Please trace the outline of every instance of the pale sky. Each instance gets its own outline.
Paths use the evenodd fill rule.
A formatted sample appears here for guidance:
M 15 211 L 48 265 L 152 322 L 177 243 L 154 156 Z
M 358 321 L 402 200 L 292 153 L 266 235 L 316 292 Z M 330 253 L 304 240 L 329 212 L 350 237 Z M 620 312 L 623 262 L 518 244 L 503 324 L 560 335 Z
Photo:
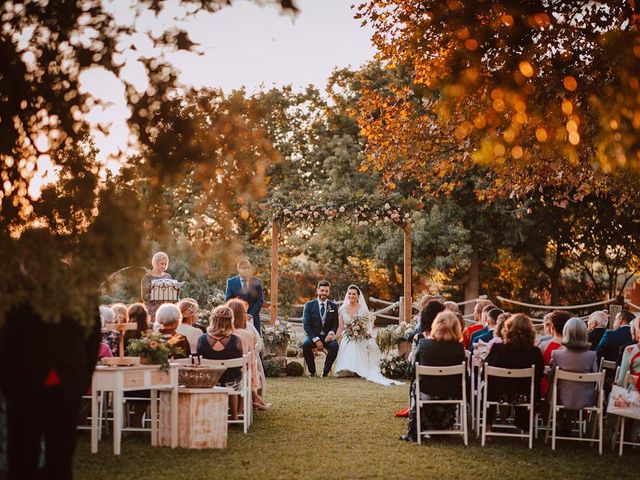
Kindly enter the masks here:
M 323 88 L 333 68 L 350 66 L 356 68 L 372 59 L 375 52 L 370 40 L 372 30 L 360 26 L 360 22 L 353 18 L 352 0 L 300 0 L 296 2 L 301 11 L 295 18 L 281 14 L 278 6 L 269 5 L 261 7 L 251 2 L 242 0 L 213 14 L 192 15 L 184 22 L 192 40 L 202 45 L 203 55 L 187 54 L 173 54 L 168 57 L 181 71 L 180 80 L 196 87 L 221 87 L 225 92 L 245 86 L 250 94 L 261 88 L 291 84 L 300 90 L 310 83 Z M 102 159 L 125 148 L 128 134 L 125 124 L 127 112 L 122 95 L 124 90 L 105 72 L 98 71 L 85 74 L 84 85 L 89 92 L 108 99 L 114 104 L 107 109 L 97 109 L 91 114 L 94 121 L 112 120 L 111 135 L 106 137 L 96 131 L 95 138 Z M 133 80 L 141 75 L 132 61 L 130 68 L 125 68 L 126 74 Z M 126 2 L 117 0 L 111 5 L 118 10 L 126 8 Z

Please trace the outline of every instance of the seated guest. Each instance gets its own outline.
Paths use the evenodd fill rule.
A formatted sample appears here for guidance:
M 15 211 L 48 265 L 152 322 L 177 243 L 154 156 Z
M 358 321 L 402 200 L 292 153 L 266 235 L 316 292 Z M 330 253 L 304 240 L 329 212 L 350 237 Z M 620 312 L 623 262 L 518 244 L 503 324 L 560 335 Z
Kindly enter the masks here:
M 261 362 L 256 352 L 256 345 L 258 340 L 255 334 L 255 327 L 252 331 L 247 326 L 253 323 L 253 318 L 247 313 L 247 302 L 239 299 L 231 300 L 225 304 L 233 311 L 234 317 L 234 329 L 233 333 L 240 339 L 244 353 L 251 353 L 253 369 L 252 384 L 252 399 L 254 408 L 261 410 L 266 410 L 271 408 L 271 404 L 264 401 L 257 392 L 261 387 L 260 383 L 261 379 L 258 373 L 258 366 Z
M 125 332 L 125 351 L 128 347 L 128 343 L 132 340 L 141 338 L 147 333 L 150 328 L 147 309 L 143 303 L 135 303 L 130 306 L 127 311 L 129 322 L 135 322 L 137 326 L 136 330 L 129 330 Z
M 431 326 L 434 320 L 439 313 L 445 310 L 444 304 L 438 300 L 431 300 L 420 313 L 420 322 L 417 327 L 418 333 L 414 335 L 413 340 L 412 350 L 409 356 L 410 361 L 413 363 L 413 359 L 415 359 L 419 342 L 422 338 L 426 338 L 430 332 Z
M 487 318 L 488 314 L 492 309 L 497 308 L 492 304 L 484 306 L 481 312 L 481 321 L 482 327 L 471 334 L 469 344 L 469 350 L 472 350 L 473 344 L 475 340 L 476 342 L 478 337 L 487 333 L 491 330 L 489 328 L 487 325 L 488 321 Z
M 587 328 L 584 322 L 577 318 L 572 318 L 564 325 L 562 345 L 566 347 L 553 351 L 550 366 L 552 370 L 550 371 L 548 383 L 552 384 L 555 365 L 566 371 L 580 373 L 589 373 L 596 372 L 598 368 L 595 352 L 590 350 Z M 570 410 L 560 410 L 561 414 L 558 420 L 560 434 L 566 436 L 570 434 L 570 422 L 575 420 L 577 411 L 585 407 L 594 405 L 596 392 L 593 384 L 565 381 L 559 381 L 558 386 L 558 403 Z
M 425 331 L 428 333 L 432 323 L 437 314 L 444 310 L 444 303 L 442 302 L 432 295 L 426 295 L 421 299 L 429 298 L 433 298 L 426 303 L 425 303 L 418 314 L 418 323 L 411 336 L 413 339 L 416 346 Z
M 493 331 L 493 337 L 487 342 L 483 342 L 483 340 L 478 340 L 476 347 L 473 352 L 474 356 L 484 360 L 493 346 L 497 343 L 503 343 L 503 338 L 504 326 L 506 321 L 510 316 L 510 314 L 506 312 L 502 312 L 498 317 L 496 321 L 496 325 Z
M 457 317 L 453 312 L 446 310 L 437 315 L 432 324 L 430 334 L 427 338 L 421 338 L 419 344 L 417 358 L 420 365 L 429 366 L 444 366 L 459 365 L 465 361 L 465 354 L 462 342 L 462 334 Z M 445 376 L 447 377 L 430 377 L 421 382 L 421 394 L 430 399 L 438 399 L 461 398 L 461 381 L 459 377 Z M 424 423 L 425 429 L 444 429 L 451 428 L 455 420 L 456 406 L 436 405 L 438 406 L 423 406 L 421 412 L 421 419 Z M 411 400 L 407 434 L 400 438 L 406 441 L 417 441 L 417 416 L 415 400 L 415 381 L 411 388 Z
M 589 315 L 587 324 L 588 330 L 588 335 L 589 341 L 591 345 L 591 350 L 595 350 L 605 332 L 608 325 L 608 317 L 606 312 L 602 311 L 595 311 Z
M 197 302 L 193 299 L 187 298 L 180 301 L 178 305 L 182 315 L 182 319 L 176 331 L 186 337 L 190 344 L 191 352 L 197 352 L 197 344 L 199 339 L 205 332 L 196 326 L 195 323 L 197 321 L 199 308 Z
M 119 332 L 110 329 L 115 322 L 115 315 L 113 311 L 109 306 L 101 305 L 99 308 L 102 336 L 101 338 L 103 343 L 107 344 L 111 350 L 112 356 L 117 355 L 119 347 Z
M 471 341 L 471 350 L 473 350 L 475 344 L 480 341 L 484 343 L 488 343 L 493 337 L 493 333 L 495 329 L 498 317 L 505 312 L 498 308 L 491 308 L 487 313 L 485 317 L 486 321 L 486 331 L 480 330 L 472 334 Z
M 123 303 L 114 303 L 110 307 L 114 313 L 114 319 L 115 323 L 127 323 L 128 321 L 127 306 Z
M 598 362 L 602 358 L 609 361 L 617 362 L 620 352 L 620 348 L 633 342 L 630 329 L 630 323 L 635 317 L 629 310 L 622 310 L 616 317 L 614 323 L 614 330 L 610 330 L 605 332 L 602 337 L 596 348 L 596 352 L 598 357 Z
M 457 313 L 459 312 L 459 308 L 457 304 L 455 302 L 451 301 L 445 301 L 444 304 L 445 308 L 448 310 L 452 311 L 453 313 Z
M 180 310 L 176 305 L 169 303 L 164 303 L 156 310 L 156 320 L 160 326 L 160 332 L 168 345 L 179 348 L 182 352 L 174 354 L 172 358 L 188 358 L 191 353 L 189 342 L 185 336 L 176 332 L 178 326 L 181 318 Z
M 623 386 L 625 378 L 628 372 L 635 376 L 636 374 L 640 380 L 640 320 L 635 319 L 630 322 L 630 330 L 634 343 L 625 347 L 623 350 L 623 354 L 619 372 L 616 381 L 617 385 Z M 636 386 L 640 386 L 640 382 L 638 382 Z
M 540 343 L 539 347 L 542 352 L 545 367 L 550 365 L 552 352 L 563 347 L 562 343 L 564 326 L 571 317 L 570 313 L 560 310 L 554 310 L 548 315 L 551 323 L 551 329 L 553 336 L 549 341 Z M 542 397 L 546 397 L 549 386 L 548 377 L 543 377 L 541 385 L 541 393 Z
M 549 377 L 549 385 L 552 385 L 555 366 L 563 370 L 578 373 L 592 373 L 598 371 L 596 352 L 590 350 L 587 327 L 583 320 L 573 317 L 564 325 L 562 345 L 565 347 L 552 352 Z M 594 384 L 561 380 L 558 383 L 558 403 L 566 408 L 575 412 L 568 412 L 562 409 L 563 414 L 559 421 L 561 425 L 577 417 L 574 413 L 585 407 L 594 406 L 596 401 L 596 392 Z M 559 428 L 565 434 L 570 432 L 568 425 Z
M 529 368 L 533 365 L 535 366 L 535 401 L 539 400 L 539 385 L 544 373 L 544 363 L 540 349 L 534 345 L 535 333 L 531 320 L 525 314 L 514 314 L 506 321 L 503 333 L 504 343 L 493 345 L 486 359 L 486 364 L 495 367 L 514 369 Z M 494 377 L 489 380 L 489 388 L 487 392 L 487 398 L 491 401 L 500 401 L 510 403 L 522 403 L 523 398 L 529 399 L 530 391 L 530 378 L 519 378 L 515 379 Z M 529 430 L 529 413 L 525 407 L 516 407 L 515 412 L 515 425 L 522 430 Z M 488 424 L 492 424 L 495 417 L 495 409 L 489 409 L 487 413 Z
M 482 313 L 483 309 L 488 305 L 492 305 L 492 302 L 488 300 L 479 300 L 476 304 L 474 308 L 474 319 L 476 323 L 466 328 L 463 333 L 463 344 L 465 349 L 470 349 L 471 336 L 473 333 L 483 328 L 483 324 Z
M 551 320 L 551 311 L 543 316 L 543 330 L 542 334 L 539 338 L 537 344 L 538 348 L 542 344 L 544 344 L 554 338 L 553 332 L 553 328 Z
M 619 373 L 615 383 L 623 387 L 627 372 L 635 376 L 635 384 L 636 390 L 640 391 L 640 319 L 636 318 L 630 322 L 630 329 L 634 343 L 623 348 L 623 354 L 621 360 Z M 632 420 L 632 424 L 628 429 L 630 441 L 636 442 L 640 442 L 640 420 Z
M 228 360 L 238 358 L 242 358 L 243 352 L 241 341 L 238 336 L 233 334 L 234 313 L 229 307 L 221 306 L 213 310 L 210 319 L 210 325 L 207 330 L 207 334 L 203 334 L 199 339 L 197 353 L 206 359 L 219 360 Z M 225 387 L 239 388 L 242 381 L 242 367 L 235 367 L 226 369 L 219 381 L 218 385 Z M 229 402 L 232 420 L 236 420 L 238 416 L 238 395 L 229 395 Z
M 129 330 L 125 331 L 125 350 L 127 350 L 129 343 L 133 340 L 140 339 L 151 329 L 148 312 L 146 306 L 142 303 L 135 303 L 130 305 L 127 311 L 129 322 L 134 322 L 137 326 L 136 330 Z M 132 407 L 132 418 L 130 418 L 130 425 L 139 428 L 143 428 L 143 418 L 149 404 L 149 400 L 139 400 L 142 398 L 150 398 L 150 390 L 137 390 L 135 391 L 127 391 L 124 395 L 128 398 L 128 402 Z

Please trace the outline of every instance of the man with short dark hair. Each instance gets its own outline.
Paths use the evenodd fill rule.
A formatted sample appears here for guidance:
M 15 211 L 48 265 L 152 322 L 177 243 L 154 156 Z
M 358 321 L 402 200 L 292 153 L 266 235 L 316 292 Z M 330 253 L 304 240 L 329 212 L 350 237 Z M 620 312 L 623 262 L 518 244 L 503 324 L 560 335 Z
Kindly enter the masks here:
M 253 275 L 253 268 L 248 258 L 242 257 L 237 262 L 237 267 L 238 275 L 228 279 L 225 294 L 225 301 L 235 298 L 242 299 L 248 303 L 248 314 L 252 316 L 254 325 L 257 331 L 261 333 L 260 318 L 260 312 L 264 301 L 264 297 L 262 281 Z
M 614 323 L 614 330 L 610 330 L 605 332 L 596 348 L 597 357 L 599 362 L 602 357 L 606 360 L 616 362 L 619 357 L 620 348 L 632 342 L 632 338 L 629 324 L 635 317 L 629 310 L 622 310 L 616 317 Z
M 317 287 L 317 299 L 309 301 L 304 305 L 303 316 L 303 327 L 307 336 L 303 343 L 303 355 L 311 377 L 316 377 L 316 368 L 313 349 L 328 349 L 322 376 L 327 376 L 330 371 L 338 353 L 339 345 L 335 338 L 339 325 L 337 305 L 328 299 L 331 285 L 327 280 L 321 280 Z

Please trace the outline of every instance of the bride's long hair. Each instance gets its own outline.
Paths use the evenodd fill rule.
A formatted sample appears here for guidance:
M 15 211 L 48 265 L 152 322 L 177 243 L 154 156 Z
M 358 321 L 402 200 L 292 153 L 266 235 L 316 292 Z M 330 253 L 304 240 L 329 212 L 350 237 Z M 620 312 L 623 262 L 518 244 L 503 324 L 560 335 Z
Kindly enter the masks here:
M 354 289 L 358 291 L 358 298 L 359 308 L 358 313 L 369 314 L 370 312 L 363 294 L 360 288 L 356 284 L 352 284 L 348 286 L 341 308 L 345 308 L 349 304 L 348 299 L 348 294 L 349 290 Z

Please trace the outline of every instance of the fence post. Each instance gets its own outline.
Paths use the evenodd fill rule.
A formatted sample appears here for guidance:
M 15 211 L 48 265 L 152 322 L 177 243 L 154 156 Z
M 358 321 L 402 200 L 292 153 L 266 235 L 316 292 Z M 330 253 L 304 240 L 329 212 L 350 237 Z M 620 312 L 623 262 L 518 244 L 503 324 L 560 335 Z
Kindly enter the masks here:
M 404 296 L 399 297 L 399 321 L 401 322 L 405 321 L 405 307 Z

